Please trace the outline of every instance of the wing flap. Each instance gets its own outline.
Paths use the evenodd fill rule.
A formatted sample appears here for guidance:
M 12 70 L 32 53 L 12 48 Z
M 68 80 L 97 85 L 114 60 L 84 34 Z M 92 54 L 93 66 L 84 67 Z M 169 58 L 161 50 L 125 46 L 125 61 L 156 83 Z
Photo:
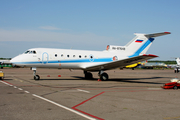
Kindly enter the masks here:
M 119 60 L 103 64 L 89 67 L 88 67 L 83 70 L 89 71 L 93 71 L 106 70 L 118 68 L 127 66 L 128 65 L 134 64 L 135 63 L 144 61 L 150 59 L 157 57 L 159 56 L 148 54 L 150 55 L 143 54 L 145 55 L 142 55 L 138 56 L 125 59 L 121 60 Z

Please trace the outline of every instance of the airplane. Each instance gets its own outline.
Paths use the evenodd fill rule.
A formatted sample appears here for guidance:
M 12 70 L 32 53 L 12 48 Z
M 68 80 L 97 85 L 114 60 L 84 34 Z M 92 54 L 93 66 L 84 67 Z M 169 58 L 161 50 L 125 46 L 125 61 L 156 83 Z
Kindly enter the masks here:
M 132 68 L 130 69 L 135 70 L 133 69 L 141 65 L 141 62 L 137 62 L 139 63 L 130 64 L 132 65 L 128 65 L 124 68 Z
M 180 58 L 176 58 L 177 65 L 170 67 L 173 68 L 174 68 L 174 72 L 177 73 L 180 71 Z
M 3 69 L 3 67 L 12 67 L 10 61 L 10 60 L 9 60 L 4 59 L 0 60 L 0 68 Z
M 159 56 L 150 54 L 146 54 L 147 51 L 151 45 L 154 40 L 154 37 L 156 37 L 164 35 L 171 34 L 170 32 L 160 32 L 162 33 L 146 34 L 135 33 L 136 37 L 129 42 L 129 43 L 124 46 L 120 46 L 110 45 L 107 46 L 106 50 L 101 51 L 79 50 L 66 49 L 44 48 L 33 48 L 26 51 L 24 53 L 17 56 L 13 58 L 10 62 L 14 65 L 24 67 L 30 67 L 32 71 L 33 69 L 34 80 L 39 80 L 40 76 L 36 74 L 37 68 L 47 68 L 68 69 L 79 69 L 84 71 L 85 77 L 87 79 L 92 79 L 93 77 L 91 72 L 98 72 L 99 78 L 101 80 L 108 80 L 109 78 L 108 74 L 104 71 L 118 68 L 122 68 L 128 65 L 154 58 Z
M 168 67 L 165 63 L 159 62 L 151 62 L 145 61 L 141 63 L 141 68 L 148 69 L 158 68 L 162 68 L 163 69 Z

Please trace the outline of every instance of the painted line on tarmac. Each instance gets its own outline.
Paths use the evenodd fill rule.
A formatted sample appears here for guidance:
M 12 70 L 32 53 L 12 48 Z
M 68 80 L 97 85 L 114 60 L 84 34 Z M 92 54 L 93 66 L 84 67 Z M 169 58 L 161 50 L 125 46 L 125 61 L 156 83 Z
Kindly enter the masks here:
M 32 96 L 36 97 L 43 100 L 53 104 L 57 106 L 67 110 L 76 114 L 87 119 L 92 120 L 97 120 L 95 119 L 94 118 L 82 113 L 70 108 L 64 106 L 55 102 L 40 96 L 36 95 L 37 94 L 32 94 Z M 5 81 L 0 81 L 1 82 L 5 84 L 10 86 L 14 86 L 14 88 L 18 88 L 20 90 L 24 90 L 21 88 L 19 88 L 13 85 L 12 84 Z M 29 91 L 25 91 L 23 92 L 30 93 Z
M 23 90 L 22 88 L 18 88 L 18 87 L 13 85 L 13 84 L 10 83 L 5 81 L 0 81 L 1 82 L 7 85 L 12 86 L 16 89 Z M 26 93 L 31 93 L 28 91 L 23 91 Z
M 41 99 L 48 102 L 53 104 L 57 106 L 67 110 L 74 113 L 79 115 L 90 120 L 97 120 L 93 118 L 83 114 L 74 110 L 64 106 L 55 102 L 40 96 L 36 95 L 37 94 L 32 94 L 33 96 Z
M 82 113 L 90 116 L 99 120 L 105 120 L 101 118 L 100 118 L 85 112 L 80 110 L 75 107 L 77 107 L 83 104 L 96 97 L 106 92 L 135 92 L 146 91 L 160 91 L 164 89 L 161 88 L 148 88 L 148 90 L 147 89 L 145 90 L 135 90 L 121 91 L 104 91 L 86 100 L 78 104 L 71 108 Z M 76 90 L 80 90 L 82 89 L 78 89 Z M 125 89 L 127 89 L 126 87 Z
M 30 93 L 29 91 L 25 91 L 23 92 Z
M 79 89 L 76 90 L 83 92 L 90 93 L 90 92 L 85 90 Z
M 20 90 L 24 90 L 22 88 L 18 88 Z
M 121 91 L 105 91 L 108 92 L 136 92 L 149 91 L 164 91 L 164 89 L 146 89 L 144 90 L 133 90 Z
M 162 88 L 146 88 L 149 90 L 162 90 Z
M 71 108 L 73 109 L 87 115 L 99 120 L 105 120 L 103 119 L 98 117 L 85 112 L 80 110 L 75 107 L 77 107 L 85 103 L 98 96 L 104 93 L 106 93 L 104 92 L 106 91 L 102 92 L 84 101 L 78 104 Z
M 22 80 L 14 79 L 15 81 L 24 82 Z
M 142 88 L 136 87 L 120 87 L 122 88 L 85 88 L 88 90 L 103 90 L 107 91 L 107 89 L 109 90 L 114 89 L 112 90 L 117 89 L 119 90 L 120 89 L 120 90 L 123 89 L 137 89 L 148 88 L 146 87 L 140 87 Z
M 163 119 L 176 119 L 180 118 L 180 116 L 176 116 L 178 117 L 167 117 Z
M 10 83 L 3 80 L 1 81 L 0 82 L 1 82 L 7 85 L 12 86 L 14 85 Z

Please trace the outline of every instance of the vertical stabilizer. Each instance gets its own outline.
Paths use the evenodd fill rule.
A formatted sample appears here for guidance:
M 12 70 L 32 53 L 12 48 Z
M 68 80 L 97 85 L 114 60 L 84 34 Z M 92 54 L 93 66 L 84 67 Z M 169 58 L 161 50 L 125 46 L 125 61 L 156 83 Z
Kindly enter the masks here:
M 129 42 L 126 46 L 126 49 L 130 56 L 128 57 L 132 57 L 137 56 L 141 54 L 146 54 L 146 53 L 154 40 L 154 37 L 162 36 L 163 35 L 170 34 L 170 32 L 162 32 L 162 33 L 146 34 L 136 34 L 138 33 L 134 34 L 137 36 Z
M 180 58 L 176 58 L 177 65 L 180 65 Z

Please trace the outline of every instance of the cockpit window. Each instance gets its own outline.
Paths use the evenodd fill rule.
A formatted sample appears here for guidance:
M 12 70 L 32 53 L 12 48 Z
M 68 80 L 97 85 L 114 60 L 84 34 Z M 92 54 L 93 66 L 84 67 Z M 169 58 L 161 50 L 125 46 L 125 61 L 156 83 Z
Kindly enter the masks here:
M 24 53 L 25 54 L 36 54 L 36 51 L 31 51 L 29 50 Z
M 29 50 L 24 53 L 27 54 L 30 52 L 30 51 Z

